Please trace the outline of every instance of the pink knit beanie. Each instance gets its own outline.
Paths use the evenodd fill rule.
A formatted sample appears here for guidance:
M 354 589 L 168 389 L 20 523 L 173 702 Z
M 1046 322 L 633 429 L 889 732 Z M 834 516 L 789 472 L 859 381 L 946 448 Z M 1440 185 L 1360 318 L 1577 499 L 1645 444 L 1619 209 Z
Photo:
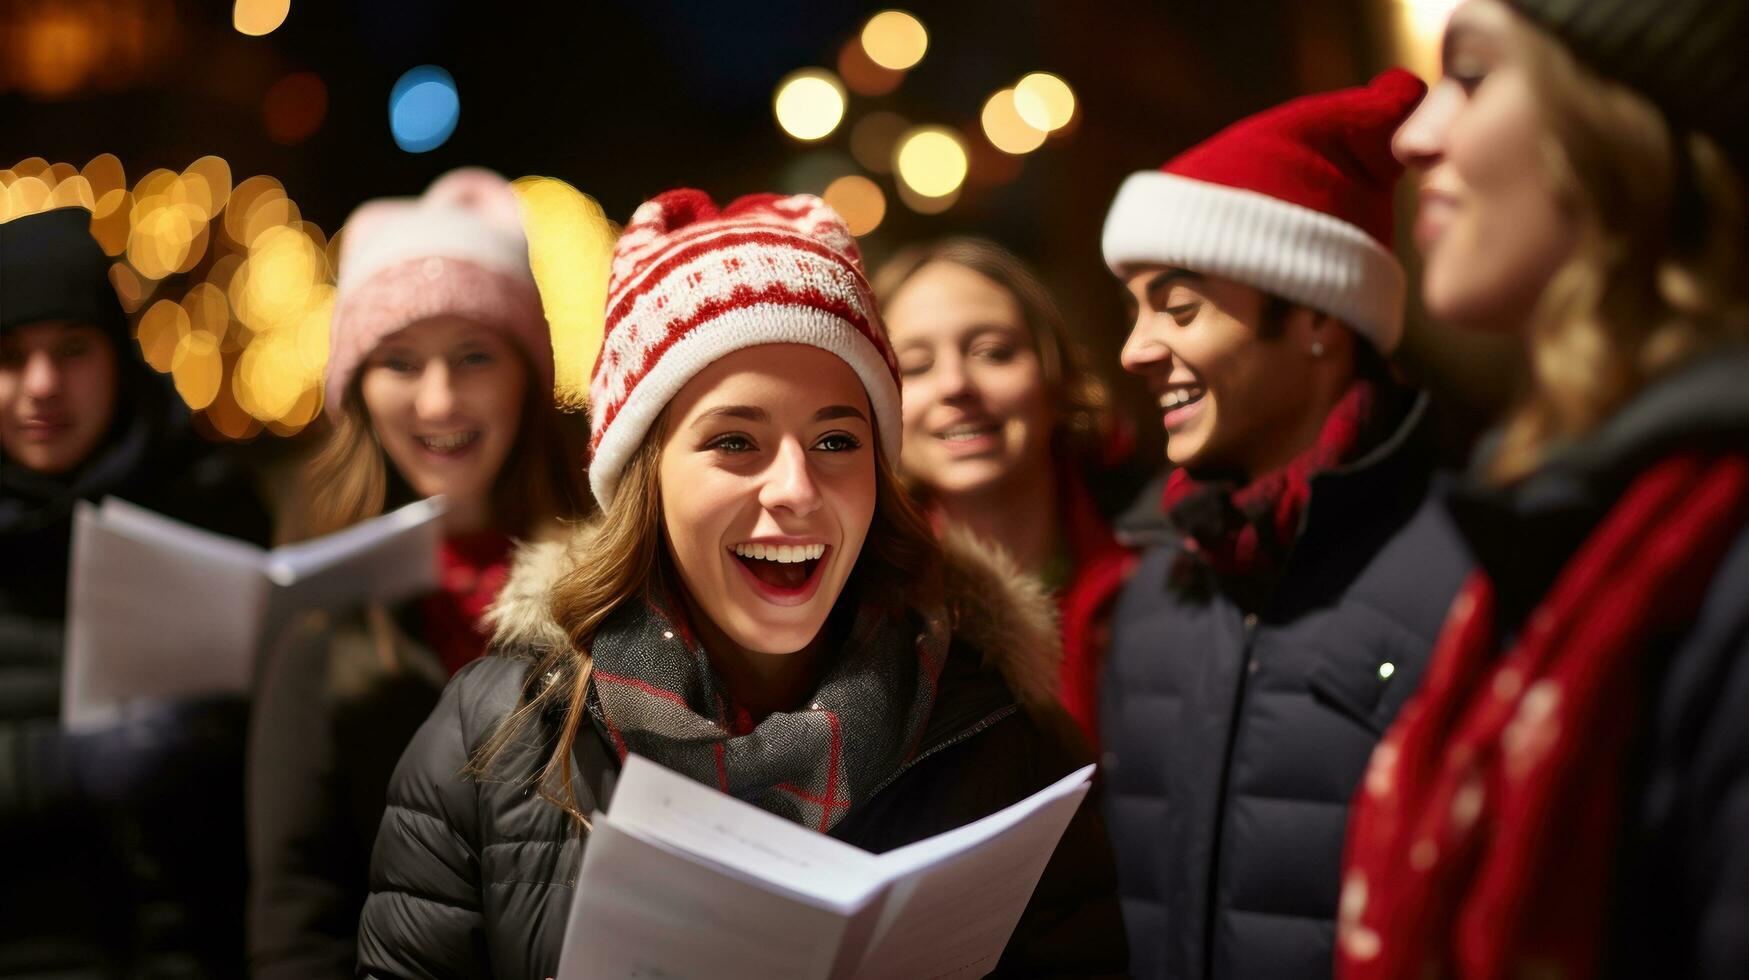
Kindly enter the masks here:
M 519 204 L 507 180 L 482 168 L 463 168 L 439 177 L 420 198 L 377 199 L 360 205 L 346 221 L 325 379 L 327 411 L 337 418 L 349 384 L 363 362 L 386 337 L 414 323 L 444 315 L 460 316 L 500 330 L 521 348 L 544 385 L 550 389 L 554 375 L 550 333 L 529 263 Z

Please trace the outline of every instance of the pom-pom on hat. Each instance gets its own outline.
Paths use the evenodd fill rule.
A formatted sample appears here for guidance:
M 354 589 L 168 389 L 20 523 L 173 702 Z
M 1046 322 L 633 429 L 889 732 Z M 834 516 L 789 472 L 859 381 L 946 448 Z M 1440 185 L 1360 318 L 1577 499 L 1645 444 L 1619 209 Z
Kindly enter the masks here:
M 1425 95 L 1426 85 L 1406 70 L 1392 68 L 1366 86 L 1301 97 L 1240 121 L 1154 170 L 1133 174 L 1123 183 L 1108 214 L 1103 235 L 1104 257 L 1115 273 L 1135 265 L 1168 265 L 1231 279 L 1337 317 L 1388 353 L 1401 337 L 1406 277 L 1391 250 L 1393 187 L 1402 169 L 1391 153 L 1391 137 Z
M 460 316 L 500 330 L 521 348 L 541 382 L 550 389 L 554 375 L 550 333 L 529 261 L 519 205 L 510 184 L 497 174 L 481 168 L 462 168 L 438 178 L 420 198 L 378 199 L 361 204 L 345 222 L 325 384 L 327 412 L 337 417 L 348 386 L 360 366 L 386 337 L 418 321 L 445 315 Z
M 841 217 L 816 196 L 763 194 L 742 197 L 720 210 L 703 191 L 678 188 L 646 202 L 635 213 L 616 244 L 611 268 L 603 342 L 590 384 L 591 456 L 589 472 L 592 491 L 604 509 L 611 504 L 621 473 L 667 403 L 703 368 L 731 352 L 764 344 L 789 343 L 811 345 L 839 356 L 855 371 L 868 393 L 884 455 L 896 462 L 900 437 L 899 371 L 863 269 L 859 249 Z

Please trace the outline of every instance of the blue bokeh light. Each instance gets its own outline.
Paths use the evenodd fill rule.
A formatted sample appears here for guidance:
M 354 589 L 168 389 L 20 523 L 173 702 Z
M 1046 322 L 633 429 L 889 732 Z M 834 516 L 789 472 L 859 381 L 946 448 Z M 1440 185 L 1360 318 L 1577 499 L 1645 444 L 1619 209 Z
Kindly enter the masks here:
M 405 151 L 413 153 L 427 152 L 440 146 L 454 133 L 459 117 L 459 97 L 454 80 L 448 72 L 436 65 L 424 65 L 408 70 L 393 86 L 389 102 L 389 114 L 391 131 L 396 144 Z

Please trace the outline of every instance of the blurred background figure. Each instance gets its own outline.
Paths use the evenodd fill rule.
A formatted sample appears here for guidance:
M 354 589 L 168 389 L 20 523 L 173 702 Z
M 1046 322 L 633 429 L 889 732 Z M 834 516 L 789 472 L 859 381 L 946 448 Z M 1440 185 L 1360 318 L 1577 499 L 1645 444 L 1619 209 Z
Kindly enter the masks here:
M 1397 156 L 1420 171 L 1422 206 L 1415 238 L 1425 254 L 1423 297 L 1430 313 L 1464 329 L 1516 338 L 1531 364 L 1526 391 L 1482 449 L 1450 508 L 1479 569 L 1456 600 L 1423 689 L 1380 744 L 1356 803 L 1344 873 L 1339 972 L 1349 978 L 1506 975 L 1742 977 L 1749 974 L 1749 367 L 1749 168 L 1749 3 L 1738 0 L 1473 1 L 1456 10 L 1444 39 L 1444 77 L 1396 137 Z
M 1110 608 L 1134 558 L 1113 536 L 1107 513 L 1134 483 L 1113 469 L 1133 443 L 1112 419 L 1109 395 L 1040 279 L 1020 259 L 991 241 L 975 238 L 954 238 L 903 250 L 874 279 L 902 375 L 904 443 L 900 467 L 913 493 L 937 525 L 958 525 L 1012 557 L 1022 571 L 1040 580 L 1057 597 L 1065 650 L 1059 674 L 1061 700 L 1090 740 L 1097 742 L 1096 679 L 1106 643 Z M 1089 487 L 1103 490 L 1105 509 Z
M 475 169 L 450 172 L 418 199 L 368 201 L 348 220 L 326 378 L 333 429 L 313 462 L 290 519 L 302 536 L 330 533 L 418 498 L 441 495 L 448 501 L 439 591 L 389 608 L 374 607 L 337 617 L 311 616 L 276 650 L 260 679 L 250 750 L 250 955 L 253 974 L 262 977 L 351 977 L 355 963 L 357 920 L 366 896 L 369 860 L 390 773 L 410 737 L 431 711 L 449 677 L 487 649 L 481 617 L 504 583 L 514 541 L 551 537 L 584 506 L 582 428 L 554 405 L 552 348 L 514 193 L 502 177 Z
M 181 520 L 257 543 L 267 542 L 269 521 L 252 488 L 226 454 L 192 436 L 187 410 L 164 379 L 144 365 L 108 276 L 109 261 L 90 233 L 91 213 L 72 206 L 0 222 L 0 556 L 0 829 L 13 844 L 0 890 L 0 975 L 111 976 L 233 976 L 242 968 L 237 895 L 244 879 L 239 817 L 244 709 L 240 700 L 158 705 L 137 709 L 111 727 L 71 735 L 59 726 L 72 514 L 76 503 L 114 495 Z

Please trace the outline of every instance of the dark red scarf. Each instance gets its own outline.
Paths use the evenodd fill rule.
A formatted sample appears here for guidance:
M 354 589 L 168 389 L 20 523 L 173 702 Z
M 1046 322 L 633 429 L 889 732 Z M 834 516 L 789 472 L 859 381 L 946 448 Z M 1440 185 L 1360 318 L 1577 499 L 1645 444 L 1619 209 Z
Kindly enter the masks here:
M 510 538 L 496 531 L 488 531 L 444 540 L 439 551 L 441 574 L 438 590 L 425 598 L 421 605 L 424 641 L 438 654 L 450 675 L 485 653 L 491 634 L 482 622 L 482 617 L 507 581 L 512 543 Z
M 1311 476 L 1357 459 L 1377 443 L 1380 387 L 1369 380 L 1357 379 L 1330 412 L 1314 444 L 1290 463 L 1241 485 L 1229 480 L 1200 480 L 1181 467 L 1170 475 L 1161 503 L 1172 524 L 1184 535 L 1184 557 L 1189 563 L 1210 566 L 1248 607 L 1272 588 L 1297 538 L 1310 494 Z M 1179 582 L 1186 584 L 1188 568 L 1180 568 Z
M 1110 633 L 1110 614 L 1115 601 L 1136 562 L 1136 554 L 1119 543 L 1098 508 L 1073 459 L 1059 461 L 1059 510 L 1073 571 L 1068 582 L 1057 594 L 1063 654 L 1059 669 L 1059 699 L 1093 747 L 1098 748 L 1098 682 Z
M 1690 620 L 1723 555 L 1749 517 L 1749 457 L 1680 454 L 1640 474 L 1566 565 L 1509 648 L 1499 649 L 1494 585 L 1481 572 L 1472 577 L 1454 603 L 1423 685 L 1374 752 L 1351 815 L 1338 924 L 1338 976 L 1347 980 L 1537 976 L 1589 977 L 1597 973 L 1617 841 L 1623 770 L 1635 731 L 1640 682 L 1657 636 Z

